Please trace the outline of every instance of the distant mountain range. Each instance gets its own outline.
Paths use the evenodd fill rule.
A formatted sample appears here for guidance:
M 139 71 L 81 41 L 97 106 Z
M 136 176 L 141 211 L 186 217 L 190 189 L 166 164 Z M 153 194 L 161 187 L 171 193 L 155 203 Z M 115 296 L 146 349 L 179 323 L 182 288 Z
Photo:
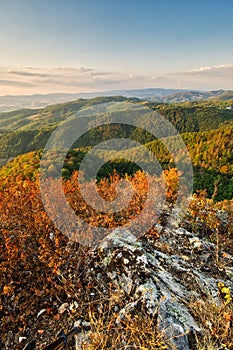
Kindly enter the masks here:
M 18 109 L 29 108 L 42 108 L 51 105 L 76 100 L 82 98 L 92 98 L 100 96 L 123 96 L 129 98 L 135 97 L 141 99 L 148 100 L 154 102 L 170 103 L 183 102 L 189 102 L 201 100 L 213 99 L 224 100 L 233 99 L 233 91 L 218 90 L 216 91 L 196 91 L 177 89 L 149 88 L 145 89 L 119 90 L 88 93 L 67 94 L 67 93 L 38 94 L 30 95 L 15 95 L 0 96 L 0 112 L 10 111 Z

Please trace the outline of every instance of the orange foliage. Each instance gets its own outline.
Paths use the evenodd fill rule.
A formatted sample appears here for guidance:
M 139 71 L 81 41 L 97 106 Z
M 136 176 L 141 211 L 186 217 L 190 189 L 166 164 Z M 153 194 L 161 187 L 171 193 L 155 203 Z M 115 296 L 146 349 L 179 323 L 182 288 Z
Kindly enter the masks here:
M 85 267 L 86 252 L 87 248 L 77 245 L 77 250 L 72 244 L 54 225 L 45 211 L 40 195 L 38 180 L 34 181 L 20 177 L 9 177 L 0 183 L 0 268 L 1 284 L 0 309 L 2 313 L 2 330 L 5 335 L 9 330 L 15 333 L 19 331 L 28 332 L 28 324 L 30 317 L 34 317 L 42 308 L 55 308 L 57 300 L 65 302 L 70 295 L 78 295 L 79 285 L 77 271 L 77 265 L 81 269 Z M 124 177 L 131 183 L 134 193 L 129 206 L 116 213 L 108 214 L 97 212 L 85 203 L 81 196 L 77 179 L 78 174 L 74 173 L 71 179 L 63 182 L 63 189 L 69 204 L 80 218 L 93 225 L 111 228 L 126 224 L 141 213 L 147 199 L 148 190 L 152 177 L 146 178 L 145 173 L 139 172 L 133 177 Z M 97 185 L 99 194 L 106 200 L 110 201 L 116 198 L 116 185 L 120 179 L 116 172 L 109 180 L 104 179 Z M 169 181 L 169 196 L 173 196 L 172 192 L 174 176 L 170 179 L 167 172 L 167 177 Z M 55 183 L 53 188 L 54 200 L 59 200 Z M 72 277 L 72 281 L 63 278 L 63 274 Z M 148 213 L 144 220 L 153 220 Z M 154 190 L 163 191 L 158 185 Z M 150 230 L 150 234 L 155 236 L 158 234 Z M 85 232 L 87 237 L 90 232 Z M 74 291 L 73 285 L 77 285 Z M 85 186 L 90 186 L 87 182 Z

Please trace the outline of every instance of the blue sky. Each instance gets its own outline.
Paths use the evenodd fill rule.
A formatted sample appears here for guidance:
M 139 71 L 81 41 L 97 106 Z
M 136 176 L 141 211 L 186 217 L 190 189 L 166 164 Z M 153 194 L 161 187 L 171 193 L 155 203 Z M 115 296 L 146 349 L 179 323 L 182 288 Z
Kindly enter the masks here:
M 175 87 L 209 89 L 224 88 L 233 88 L 233 0 L 207 0 L 203 1 L 179 0 L 75 0 L 0 0 L 0 43 L 1 47 L 0 62 L 0 93 L 40 91 L 44 92 L 59 91 L 70 92 L 102 90 L 137 87 Z M 67 83 L 62 85 L 61 80 Z

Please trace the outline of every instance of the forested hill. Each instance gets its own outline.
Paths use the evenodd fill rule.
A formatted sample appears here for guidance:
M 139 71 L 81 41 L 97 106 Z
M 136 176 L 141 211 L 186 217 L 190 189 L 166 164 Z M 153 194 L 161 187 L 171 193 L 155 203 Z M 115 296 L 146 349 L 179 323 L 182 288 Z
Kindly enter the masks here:
M 233 197 L 233 126 L 233 122 L 225 126 L 209 131 L 185 133 L 181 135 L 188 148 L 192 160 L 194 171 L 194 190 L 202 190 L 206 189 L 210 197 L 215 194 L 215 200 L 232 199 Z M 42 150 L 31 152 L 16 157 L 5 166 L 0 169 L 0 179 L 4 179 L 9 175 L 16 177 L 20 174 L 24 178 L 35 179 L 40 163 L 40 158 L 42 154 Z M 122 175 L 125 173 L 132 174 L 139 169 L 137 166 L 126 161 L 127 155 L 132 150 L 127 150 L 123 155 L 113 151 L 108 155 L 114 160 L 106 163 L 98 174 L 99 178 L 105 177 L 114 172 L 114 168 Z M 78 170 L 81 162 L 88 150 L 88 146 L 78 149 L 74 149 L 69 152 L 65 161 L 62 173 L 65 178 L 69 178 L 73 171 Z M 171 157 L 164 145 L 159 141 L 155 140 L 145 144 L 156 156 L 163 168 L 172 167 Z M 138 154 L 147 163 L 147 158 L 143 155 L 142 147 L 135 148 L 133 152 Z M 119 159 L 120 155 L 122 160 L 113 161 Z M 124 155 L 125 162 L 122 158 Z
M 92 106 L 96 104 L 109 102 L 113 101 L 118 102 L 123 101 L 136 102 L 153 109 L 165 116 L 176 128 L 181 133 L 202 131 L 215 129 L 227 122 L 233 120 L 233 100 L 221 102 L 217 101 L 182 103 L 172 105 L 143 102 L 137 99 L 128 99 L 119 96 L 117 97 L 100 97 L 89 100 L 82 99 L 72 102 L 52 106 L 36 110 L 19 110 L 14 112 L 0 113 L 0 159 L 4 159 L 39 149 L 44 147 L 50 134 L 60 122 L 66 119 L 83 108 Z M 86 139 L 84 144 L 79 146 L 87 146 L 88 142 Z
M 129 99 L 119 96 L 113 97 L 98 97 L 90 100 L 86 99 L 80 99 L 76 101 L 54 105 L 41 109 L 25 109 L 9 112 L 0 113 L 0 166 L 6 160 L 17 155 L 23 154 L 31 151 L 40 149 L 44 147 L 50 135 L 59 123 L 68 118 L 76 112 L 80 111 L 82 108 L 89 107 L 102 103 L 130 101 L 138 101 L 138 99 Z
M 179 133 L 205 131 L 215 129 L 227 122 L 233 120 L 233 100 L 221 102 L 214 100 L 212 102 L 208 101 L 203 102 L 179 103 L 171 105 L 165 104 L 155 106 L 154 104 L 150 107 L 157 111 L 163 115 L 175 126 Z
M 89 100 L 81 99 L 73 102 L 56 105 L 36 110 L 22 110 L 0 114 L 0 158 L 2 165 L 8 160 L 8 165 L 0 170 L 0 178 L 6 177 L 10 173 L 14 174 L 22 173 L 26 176 L 33 177 L 39 165 L 39 159 L 41 152 L 26 154 L 29 152 L 42 150 L 46 143 L 51 133 L 61 121 L 66 119 L 83 108 L 106 102 L 133 102 L 150 108 L 165 116 L 175 127 L 183 137 L 191 156 L 194 168 L 195 181 L 194 185 L 195 189 L 207 189 L 209 196 L 215 195 L 215 199 L 221 200 L 233 198 L 233 185 L 232 181 L 233 175 L 233 100 L 224 101 L 210 100 L 202 102 L 180 103 L 171 105 L 158 103 L 143 102 L 137 99 L 129 99 L 120 96 L 116 97 L 101 97 Z M 104 130 L 105 139 L 121 137 L 134 139 L 144 144 L 155 153 L 164 168 L 171 166 L 170 156 L 161 143 L 154 139 L 152 135 L 126 125 L 122 127 L 116 125 L 111 128 Z M 67 157 L 63 171 L 64 177 L 69 177 L 73 171 L 78 169 L 80 163 L 87 151 L 88 147 L 92 146 L 103 140 L 98 138 L 98 134 L 95 130 L 86 134 L 74 145 L 74 149 Z M 115 167 L 121 173 L 132 173 L 139 168 L 124 161 L 114 161 L 119 158 L 118 154 L 111 154 L 113 161 L 107 164 L 100 172 L 100 176 L 108 175 Z M 22 155 L 9 163 L 9 159 Z

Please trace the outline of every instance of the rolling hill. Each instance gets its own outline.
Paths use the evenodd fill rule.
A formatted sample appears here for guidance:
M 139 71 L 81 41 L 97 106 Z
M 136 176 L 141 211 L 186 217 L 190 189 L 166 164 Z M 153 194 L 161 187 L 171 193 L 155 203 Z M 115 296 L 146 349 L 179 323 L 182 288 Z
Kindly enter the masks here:
M 123 96 L 129 98 L 138 98 L 144 100 L 155 102 L 169 103 L 186 102 L 190 102 L 209 99 L 228 100 L 233 98 L 233 92 L 224 90 L 210 91 L 189 90 L 177 89 L 149 88 L 145 89 L 119 90 L 86 93 L 77 93 L 72 94 L 62 93 L 46 94 L 24 95 L 18 95 L 14 96 L 8 95 L 4 96 L 0 96 L 0 113 L 5 112 L 28 108 L 33 109 L 44 108 L 50 105 L 68 102 L 80 99 L 92 99 L 98 97 L 102 97 Z
M 187 147 L 193 164 L 194 176 L 194 191 L 206 189 L 210 197 L 214 195 L 216 200 L 233 199 L 233 160 L 232 156 L 233 152 L 233 121 L 227 125 L 209 131 L 195 132 L 188 132 L 181 135 Z M 99 170 L 97 178 L 100 179 L 114 173 L 115 170 L 122 175 L 126 173 L 130 175 L 141 169 L 136 164 L 127 161 L 132 153 L 136 158 L 141 159 L 141 164 L 150 164 L 151 160 L 147 158 L 142 147 L 138 147 L 120 152 L 114 151 L 99 151 L 99 158 L 105 157 L 106 162 L 104 166 Z M 35 179 L 39 167 L 43 146 L 41 149 L 36 151 L 17 156 L 0 169 L 0 179 L 5 179 L 9 176 L 16 178 L 19 176 L 26 178 Z M 74 148 L 67 154 L 62 171 L 63 178 L 69 178 L 74 171 L 78 170 L 81 162 L 90 149 L 90 147 Z M 174 166 L 171 155 L 162 142 L 157 140 L 144 144 L 157 158 L 163 169 L 169 168 Z M 95 166 L 95 159 L 93 159 L 93 164 L 90 158 L 89 163 L 90 169 Z M 135 130 L 131 130 L 131 134 L 127 136 L 132 138 L 136 136 Z M 52 161 L 51 166 L 56 166 L 56 162 Z M 38 149 L 40 144 L 37 142 Z M 170 141 L 174 143 L 175 139 Z M 44 132 L 43 137 L 46 137 Z
M 115 102 L 135 102 L 151 108 L 166 117 L 175 127 L 180 133 L 191 132 L 196 132 L 214 129 L 225 123 L 233 120 L 233 109 L 231 109 L 231 100 L 227 102 L 216 101 L 200 102 L 170 104 L 147 103 L 143 103 L 138 99 L 129 99 L 120 96 L 114 97 L 98 97 L 90 100 L 82 99 L 75 101 L 47 107 L 43 109 L 32 110 L 28 109 L 11 112 L 0 113 L 0 159 L 4 160 L 21 154 L 40 149 L 44 147 L 49 136 L 60 122 L 65 120 L 74 114 L 84 108 L 93 106 L 100 103 Z M 87 146 L 92 143 L 90 134 L 79 146 Z M 131 130 L 124 130 L 124 137 L 130 136 Z M 145 135 L 141 137 L 137 131 L 138 140 L 144 141 Z M 147 134 L 146 142 L 152 140 Z M 122 137 L 122 131 L 115 135 Z

